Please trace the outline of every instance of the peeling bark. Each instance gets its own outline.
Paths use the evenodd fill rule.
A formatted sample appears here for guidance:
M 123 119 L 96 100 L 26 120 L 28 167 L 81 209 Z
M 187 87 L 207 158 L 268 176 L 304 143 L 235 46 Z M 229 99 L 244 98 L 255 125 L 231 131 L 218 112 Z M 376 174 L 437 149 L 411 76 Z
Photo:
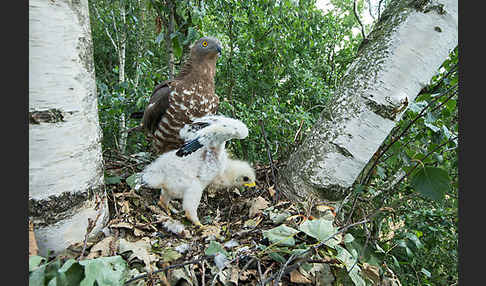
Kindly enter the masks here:
M 104 190 L 101 148 L 101 130 L 99 125 L 96 89 L 94 74 L 93 53 L 87 0 L 75 1 L 60 0 L 56 1 L 30 0 L 29 6 L 29 219 L 33 222 L 40 255 L 46 255 L 48 250 L 61 251 L 72 243 L 84 240 L 88 218 L 94 219 L 98 213 L 102 214 L 92 234 L 97 233 L 104 225 L 108 218 L 108 208 Z
M 420 90 L 425 87 L 453 48 L 457 46 L 458 36 L 458 0 L 426 1 L 397 1 L 390 3 L 368 37 L 368 41 L 360 48 L 356 60 L 351 64 L 341 82 L 340 86 L 301 145 L 290 157 L 286 166 L 279 172 L 278 185 L 283 194 L 292 199 L 304 199 L 311 196 L 334 200 L 342 199 L 373 155 L 403 115 L 410 102 L 414 101 Z

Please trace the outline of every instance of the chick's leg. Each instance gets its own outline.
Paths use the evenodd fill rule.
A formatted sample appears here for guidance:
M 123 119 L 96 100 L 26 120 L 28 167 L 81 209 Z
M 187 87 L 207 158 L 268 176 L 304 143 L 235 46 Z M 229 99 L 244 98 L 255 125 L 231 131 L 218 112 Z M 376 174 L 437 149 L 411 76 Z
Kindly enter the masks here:
M 159 199 L 158 205 L 163 208 L 164 208 L 166 212 L 170 217 L 171 215 L 171 209 L 170 202 L 171 198 L 166 191 L 163 190 L 165 189 L 161 189 L 161 193 Z
M 183 208 L 185 212 L 186 217 L 193 223 L 198 226 L 201 227 L 202 225 L 199 220 L 197 214 L 197 209 L 199 205 L 203 190 L 202 187 L 197 184 L 193 184 L 192 186 L 187 189 L 184 193 L 183 198 Z

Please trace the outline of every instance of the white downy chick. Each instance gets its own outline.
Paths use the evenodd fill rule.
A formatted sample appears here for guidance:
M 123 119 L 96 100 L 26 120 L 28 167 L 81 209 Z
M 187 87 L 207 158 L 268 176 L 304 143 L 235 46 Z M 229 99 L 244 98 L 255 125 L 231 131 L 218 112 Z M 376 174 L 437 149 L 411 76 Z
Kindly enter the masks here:
M 139 176 L 139 185 L 161 189 L 160 202 L 170 213 L 169 203 L 173 199 L 182 199 L 182 204 L 187 218 L 196 225 L 201 226 L 197 215 L 197 211 L 203 191 L 214 179 L 224 173 L 229 159 L 225 149 L 225 142 L 233 138 L 242 139 L 248 136 L 248 130 L 245 124 L 239 120 L 220 116 L 207 116 L 196 120 L 191 124 L 181 128 L 181 137 L 186 138 L 186 142 L 178 151 L 174 150 L 163 154 L 145 168 Z M 234 174 L 236 180 L 244 180 L 244 177 L 253 178 L 251 173 Z

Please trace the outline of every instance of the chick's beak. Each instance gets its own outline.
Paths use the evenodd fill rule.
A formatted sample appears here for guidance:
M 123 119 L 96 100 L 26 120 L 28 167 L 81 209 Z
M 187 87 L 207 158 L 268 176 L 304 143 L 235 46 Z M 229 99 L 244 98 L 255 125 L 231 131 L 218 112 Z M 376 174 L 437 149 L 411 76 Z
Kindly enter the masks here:
M 249 187 L 255 187 L 256 185 L 256 183 L 255 182 L 252 182 L 244 184 L 244 186 Z

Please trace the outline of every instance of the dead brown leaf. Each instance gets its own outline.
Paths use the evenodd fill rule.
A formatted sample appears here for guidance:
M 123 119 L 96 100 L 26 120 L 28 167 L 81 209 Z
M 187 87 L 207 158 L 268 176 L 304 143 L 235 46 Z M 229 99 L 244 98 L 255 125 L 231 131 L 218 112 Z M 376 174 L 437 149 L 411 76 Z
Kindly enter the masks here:
M 220 231 L 221 233 L 221 226 L 217 225 L 213 226 L 214 225 L 205 225 L 203 229 L 202 230 L 201 237 L 208 237 L 213 236 L 216 238 L 221 238 Z
M 373 282 L 375 285 L 379 283 L 380 282 L 380 278 L 379 269 L 377 266 L 370 265 L 367 263 L 363 263 L 362 270 L 362 274 L 366 277 L 373 281 Z
M 134 235 L 137 237 L 141 237 L 145 235 L 145 231 L 142 230 L 138 228 L 134 228 L 133 231 Z
M 265 209 L 268 207 L 269 203 L 269 202 L 264 199 L 263 197 L 259 196 L 250 202 L 251 206 L 250 207 L 249 213 L 249 217 L 252 218 L 257 214 L 263 212 L 261 211 Z
M 130 208 L 129 203 L 128 201 L 123 201 L 119 203 L 121 206 L 121 212 L 127 214 L 130 212 Z
M 239 275 L 240 270 L 237 266 L 233 266 L 232 268 L 231 266 L 231 273 L 230 277 L 229 282 L 233 283 L 234 285 L 238 285 Z
M 121 222 L 117 223 L 110 225 L 110 228 L 124 228 L 132 230 L 133 228 L 133 227 L 130 223 L 124 222 Z
M 105 238 L 96 244 L 92 246 L 88 255 L 85 259 L 94 259 L 94 258 L 110 256 L 110 245 L 114 240 L 115 238 L 111 236 Z
M 128 261 L 135 259 L 139 259 L 143 261 L 145 265 L 145 271 L 151 271 L 151 267 L 158 259 L 158 257 L 152 253 L 151 248 L 152 250 L 149 237 L 144 237 L 138 241 L 132 242 L 128 241 L 123 238 L 120 239 L 119 252 L 122 253 L 131 249 L 132 253 L 128 259 Z
M 163 211 L 158 207 L 154 205 L 149 205 L 148 208 L 153 212 L 157 214 L 166 216 L 166 213 Z
M 271 197 L 274 197 L 276 192 L 275 190 L 275 186 L 273 185 L 269 187 L 268 190 L 269 193 Z
M 309 284 L 313 282 L 307 278 L 303 275 L 296 269 L 291 272 L 290 273 L 290 280 L 292 283 Z
M 120 197 L 131 198 L 136 198 L 141 199 L 141 196 L 136 193 L 135 192 L 132 188 L 129 192 L 116 193 L 114 194 L 116 198 Z

